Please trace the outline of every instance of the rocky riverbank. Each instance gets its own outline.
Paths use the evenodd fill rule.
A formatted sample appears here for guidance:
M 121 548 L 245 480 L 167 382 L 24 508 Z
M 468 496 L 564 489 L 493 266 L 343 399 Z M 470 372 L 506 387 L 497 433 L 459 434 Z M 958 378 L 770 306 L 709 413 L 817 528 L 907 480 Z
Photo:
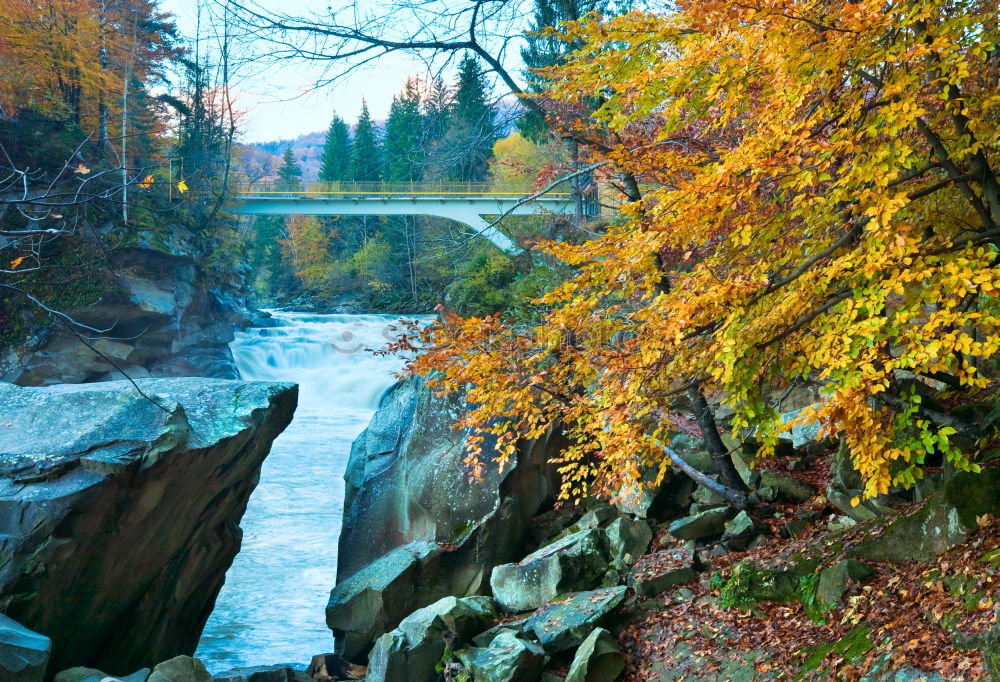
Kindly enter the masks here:
M 368 430 L 356 441 L 349 470 L 339 579 L 326 612 L 337 641 L 337 653 L 367 667 L 367 681 L 434 682 L 438 680 L 599 682 L 624 676 L 631 680 L 756 680 L 761 679 L 972 680 L 998 674 L 1000 502 L 992 494 L 1000 484 L 1000 467 L 976 475 L 943 471 L 925 481 L 911 498 L 890 497 L 868 506 L 852 506 L 854 474 L 844 453 L 831 457 L 809 432 L 796 432 L 778 457 L 755 470 L 737 456 L 738 469 L 753 493 L 751 509 L 739 513 L 683 475 L 670 473 L 661 486 L 624 496 L 613 506 L 592 501 L 579 508 L 554 505 L 547 462 L 559 447 L 552 439 L 524 444 L 514 466 L 474 484 L 462 477 L 463 437 L 447 428 L 458 406 L 431 397 L 419 381 L 409 380 L 387 395 Z M 711 476 L 713 463 L 694 438 L 679 435 L 673 445 L 691 465 Z
M 0 383 L 0 517 L 3 521 L 0 555 L 0 604 L 6 617 L 0 625 L 0 679 L 33 682 L 64 669 L 85 664 L 121 676 L 181 654 L 192 654 L 241 539 L 239 523 L 273 439 L 288 425 L 297 402 L 295 385 L 185 378 L 138 381 L 142 394 L 127 381 L 29 388 Z

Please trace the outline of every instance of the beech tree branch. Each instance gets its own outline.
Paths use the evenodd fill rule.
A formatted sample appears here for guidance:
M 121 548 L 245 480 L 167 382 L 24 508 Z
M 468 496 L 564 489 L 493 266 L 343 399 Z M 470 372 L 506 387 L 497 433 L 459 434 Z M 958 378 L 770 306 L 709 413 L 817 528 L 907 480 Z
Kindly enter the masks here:
M 675 451 L 667 446 L 663 446 L 664 451 L 670 459 L 672 464 L 697 483 L 720 495 L 736 508 L 743 510 L 748 508 L 749 502 L 746 494 L 737 490 L 728 487 L 699 471 L 688 463 Z

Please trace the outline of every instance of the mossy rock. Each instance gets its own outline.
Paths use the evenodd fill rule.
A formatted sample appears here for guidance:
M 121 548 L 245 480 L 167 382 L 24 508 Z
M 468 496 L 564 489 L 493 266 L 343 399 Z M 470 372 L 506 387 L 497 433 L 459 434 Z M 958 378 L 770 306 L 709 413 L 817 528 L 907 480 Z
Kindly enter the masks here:
M 1000 513 L 1000 468 L 993 468 L 979 473 L 959 472 L 950 478 L 939 491 L 930 497 L 925 505 L 917 513 L 894 520 L 879 537 L 870 537 L 849 553 L 852 557 L 871 560 L 910 561 L 926 561 L 963 542 L 969 532 L 977 528 L 977 516 Z
M 781 569 L 760 568 L 747 561 L 737 565 L 723 587 L 721 593 L 721 603 L 724 608 L 747 607 L 756 602 L 766 601 L 775 602 L 788 602 L 798 600 L 801 594 L 801 578 L 814 572 L 816 565 L 816 561 L 803 561 Z

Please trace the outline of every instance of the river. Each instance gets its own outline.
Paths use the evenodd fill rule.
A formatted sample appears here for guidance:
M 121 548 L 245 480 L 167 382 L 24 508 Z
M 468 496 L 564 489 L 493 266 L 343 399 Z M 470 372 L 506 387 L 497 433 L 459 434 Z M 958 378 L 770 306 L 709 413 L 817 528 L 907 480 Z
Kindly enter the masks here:
M 341 527 L 344 486 L 343 477 L 353 439 L 366 427 L 383 392 L 394 383 L 393 374 L 404 362 L 395 356 L 377 357 L 364 349 L 384 347 L 396 317 L 379 315 L 327 315 L 275 312 L 276 327 L 248 330 L 238 333 L 231 347 L 243 380 L 294 381 L 300 385 L 299 405 L 290 426 L 275 440 L 241 524 L 244 531 L 242 549 L 232 565 L 196 653 L 212 673 L 232 668 L 281 663 L 307 664 L 313 654 L 333 651 L 332 635 L 325 624 L 324 607 L 336 577 L 337 543 Z

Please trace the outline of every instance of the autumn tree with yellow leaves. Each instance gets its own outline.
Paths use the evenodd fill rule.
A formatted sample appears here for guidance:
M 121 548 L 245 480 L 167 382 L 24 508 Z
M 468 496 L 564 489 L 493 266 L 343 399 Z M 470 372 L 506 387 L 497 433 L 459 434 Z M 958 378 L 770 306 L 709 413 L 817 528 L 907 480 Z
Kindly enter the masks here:
M 824 434 L 842 436 L 870 497 L 913 484 L 931 463 L 977 471 L 987 435 L 941 406 L 986 399 L 1000 342 L 1000 183 L 1000 59 L 996 1 L 699 0 L 681 2 L 673 13 L 632 13 L 605 21 L 596 16 L 561 28 L 559 37 L 582 46 L 564 63 L 543 73 L 548 101 L 597 104 L 590 117 L 551 121 L 563 134 L 585 141 L 590 160 L 623 195 L 619 221 L 583 244 L 543 243 L 537 247 L 574 267 L 574 275 L 544 297 L 545 317 L 537 326 L 519 326 L 503 318 L 447 318 L 424 333 L 427 350 L 411 367 L 417 373 L 432 373 L 441 391 L 465 391 L 470 407 L 460 425 L 474 429 L 469 464 L 490 467 L 479 447 L 486 432 L 498 435 L 501 467 L 513 456 L 518 438 L 539 436 L 553 426 L 563 427 L 573 444 L 562 456 L 563 496 L 614 495 L 652 469 L 662 477 L 671 461 L 670 440 L 682 413 L 706 398 L 733 411 L 726 425 L 736 439 L 758 441 L 762 456 L 772 452 L 783 430 L 779 398 L 798 387 L 813 387 L 820 399 L 794 423 L 820 422 Z

